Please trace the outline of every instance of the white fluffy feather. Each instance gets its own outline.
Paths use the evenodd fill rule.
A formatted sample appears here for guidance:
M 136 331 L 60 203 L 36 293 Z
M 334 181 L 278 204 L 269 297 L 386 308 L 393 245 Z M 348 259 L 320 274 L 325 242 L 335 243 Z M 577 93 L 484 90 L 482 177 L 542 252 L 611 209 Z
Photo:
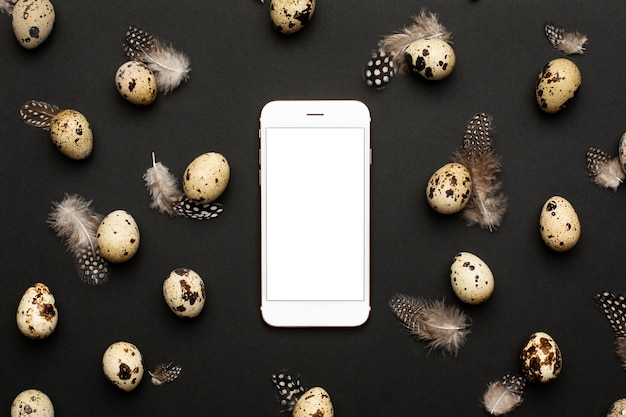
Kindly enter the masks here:
M 0 0 L 0 12 L 4 13 L 8 15 L 12 15 L 14 6 L 16 0 Z
M 174 209 L 174 205 L 182 199 L 184 193 L 179 189 L 177 179 L 170 173 L 169 169 L 160 162 L 156 162 L 154 153 L 152 154 L 153 162 L 151 167 L 147 169 L 143 177 L 152 198 L 152 202 L 149 207 L 163 213 L 173 216 L 177 216 L 178 212 Z
M 523 378 L 518 376 L 507 375 L 500 380 L 490 382 L 486 391 L 483 396 L 482 401 L 483 405 L 488 412 L 492 415 L 498 416 L 507 414 L 520 405 L 523 401 L 523 396 L 524 382 Z

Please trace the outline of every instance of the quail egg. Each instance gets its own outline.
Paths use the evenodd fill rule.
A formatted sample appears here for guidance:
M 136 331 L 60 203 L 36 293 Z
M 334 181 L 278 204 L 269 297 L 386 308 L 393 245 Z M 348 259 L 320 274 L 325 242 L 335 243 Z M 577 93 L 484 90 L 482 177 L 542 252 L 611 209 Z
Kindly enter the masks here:
M 554 380 L 560 374 L 562 367 L 562 357 L 560 349 L 553 338 L 547 333 L 539 331 L 531 334 L 521 351 L 520 356 L 522 363 L 522 374 L 529 382 L 544 383 Z
M 48 0 L 18 0 L 13 7 L 12 14 L 12 25 L 16 38 L 24 48 L 33 49 L 37 47 L 46 40 L 52 31 L 55 20 L 55 11 L 52 3 Z
M 117 89 L 121 96 L 130 102 L 136 105 L 146 106 L 151 104 L 157 99 L 157 83 L 154 74 L 147 65 L 142 62 L 136 61 L 128 61 L 121 65 L 118 69 L 115 76 L 115 81 Z
M 203 279 L 194 271 L 188 268 L 178 268 L 171 272 L 167 278 L 163 281 L 163 295 L 167 305 L 178 317 L 187 318 L 195 317 L 200 314 L 204 306 L 206 299 L 206 288 Z
M 452 214 L 461 211 L 467 204 L 471 195 L 472 189 L 472 182 L 469 170 L 464 165 L 457 163 L 449 163 L 436 170 L 429 180 L 426 189 L 426 195 L 428 203 L 436 212 L 444 214 Z
M 184 174 L 182 183 L 184 192 L 187 197 L 201 204 L 205 204 L 215 201 L 224 191 L 229 183 L 230 175 L 230 167 L 227 160 L 222 154 L 215 152 L 209 152 L 196 157 L 187 167 Z
M 100 255 L 106 260 L 113 263 L 120 263 L 128 261 L 135 255 L 138 250 L 140 241 L 140 233 L 136 222 L 131 214 L 124 210 L 115 210 L 104 217 L 99 226 L 96 233 L 96 238 L 100 251 Z
M 417 40 L 413 42 L 405 49 L 404 56 L 407 63 L 412 72 L 419 75 L 428 80 L 441 80 L 449 76 L 455 67 L 456 61 L 455 52 L 449 43 L 439 38 L 427 38 Z
M 93 136 L 91 127 L 84 115 L 75 110 L 68 109 L 59 112 L 51 119 L 50 128 L 50 132 L 51 138 L 56 147 L 65 155 L 72 159 L 78 160 L 87 158 L 91 154 L 93 147 Z
M 314 13 L 316 4 L 316 0 L 271 0 L 270 5 L 270 15 L 271 21 L 275 29 L 281 33 L 286 34 L 292 34 L 302 29 L 308 24 Z
M 54 417 L 54 409 L 51 399 L 43 392 L 36 389 L 27 389 L 16 396 L 11 406 L 10 415 L 12 417 Z
M 44 283 L 36 283 L 28 288 L 23 295 L 18 305 L 16 319 L 18 328 L 22 334 L 32 339 L 42 339 L 51 335 L 54 331 L 58 322 L 58 313 L 55 298 L 49 288 Z
M 132 391 L 138 386 L 143 376 L 144 370 L 143 359 L 140 351 L 134 344 L 123 341 L 119 341 L 110 345 L 103 354 L 102 361 L 103 372 L 109 381 L 119 388 L 125 391 Z
M 563 197 L 559 196 L 553 196 L 544 203 L 540 216 L 539 223 L 541 236 L 545 244 L 554 251 L 563 252 L 570 250 L 578 243 L 581 233 L 581 225 L 577 214 L 571 203 Z
M 313 416 L 334 417 L 334 409 L 329 395 L 322 387 L 313 387 L 300 396 L 293 409 L 292 417 L 311 417 Z
M 582 81 L 580 69 L 572 61 L 566 58 L 559 58 L 551 61 L 542 68 L 538 76 L 536 87 L 536 100 L 542 110 L 547 113 L 555 113 L 564 108 L 574 99 L 577 94 Z
M 492 271 L 484 261 L 474 254 L 467 252 L 460 252 L 455 257 L 450 269 L 451 284 L 454 292 L 460 300 L 466 303 L 475 305 L 485 303 L 491 296 L 494 289 L 494 279 Z
M 612 404 L 610 409 L 606 417 L 621 417 L 626 416 L 626 398 L 622 398 L 622 399 L 617 400 Z

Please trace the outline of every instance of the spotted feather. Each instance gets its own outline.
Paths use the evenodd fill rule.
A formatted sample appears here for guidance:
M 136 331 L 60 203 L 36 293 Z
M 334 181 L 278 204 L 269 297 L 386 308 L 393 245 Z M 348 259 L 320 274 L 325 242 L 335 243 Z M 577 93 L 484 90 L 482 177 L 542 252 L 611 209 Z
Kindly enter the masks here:
M 61 111 L 58 106 L 41 101 L 30 100 L 24 103 L 20 109 L 20 114 L 24 122 L 29 125 L 49 131 L 52 118 Z
M 281 370 L 280 372 L 273 374 L 271 378 L 277 394 L 277 399 L 282 406 L 286 408 L 286 411 L 291 411 L 294 407 L 301 395 L 306 392 L 306 388 L 302 383 L 299 376 L 294 377 L 286 370 Z
M 626 337 L 626 297 L 623 295 L 617 295 L 608 291 L 605 291 L 596 295 L 597 302 L 609 321 L 616 337 L 618 338 L 622 338 Z

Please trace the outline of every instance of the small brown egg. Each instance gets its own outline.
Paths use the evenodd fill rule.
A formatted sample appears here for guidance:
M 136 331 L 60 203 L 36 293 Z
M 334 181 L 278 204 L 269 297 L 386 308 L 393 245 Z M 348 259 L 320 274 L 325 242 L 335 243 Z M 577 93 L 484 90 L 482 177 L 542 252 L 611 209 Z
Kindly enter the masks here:
M 428 182 L 426 189 L 426 195 L 428 203 L 436 212 L 444 214 L 452 214 L 461 211 L 466 205 L 470 198 L 472 190 L 472 182 L 469 170 L 464 165 L 457 163 L 448 163 L 433 173 Z
M 11 406 L 10 415 L 12 417 L 54 417 L 54 409 L 51 399 L 43 392 L 36 389 L 27 389 L 16 396 Z
M 540 216 L 539 223 L 541 236 L 545 244 L 554 251 L 563 252 L 570 250 L 578 243 L 581 233 L 581 225 L 577 214 L 571 203 L 563 197 L 559 196 L 553 196 L 544 203 Z
M 24 48 L 31 49 L 36 48 L 47 39 L 51 32 L 55 21 L 55 11 L 52 3 L 48 0 L 17 0 L 13 8 L 12 15 L 12 25 L 16 38 Z
M 178 268 L 171 272 L 167 278 L 163 281 L 163 295 L 167 305 L 178 317 L 185 318 L 192 318 L 198 316 L 203 309 L 206 299 L 206 288 L 203 279 L 194 271 L 188 268 Z
M 51 139 L 56 147 L 65 155 L 70 158 L 76 160 L 84 159 L 91 155 L 93 147 L 93 134 L 89 123 L 83 114 L 75 110 L 68 109 L 59 112 L 50 120 L 50 131 Z
M 36 283 L 28 288 L 23 295 L 18 305 L 16 317 L 17 326 L 21 333 L 31 339 L 43 339 L 51 335 L 54 331 L 58 322 L 58 312 L 54 295 L 46 285 L 42 283 Z
M 230 168 L 227 160 L 222 154 L 215 152 L 209 152 L 196 157 L 187 167 L 184 174 L 182 183 L 184 192 L 187 197 L 201 204 L 205 204 L 215 201 L 225 190 L 229 182 L 230 176 Z
M 560 349 L 553 338 L 545 332 L 536 332 L 531 334 L 521 351 L 520 356 L 522 364 L 522 374 L 528 381 L 538 383 L 545 383 L 554 380 L 560 374 L 562 367 L 562 357 Z
M 275 29 L 281 33 L 286 34 L 292 34 L 302 29 L 308 24 L 314 13 L 316 4 L 316 0 L 271 0 L 270 5 L 270 18 Z
M 551 61 L 542 68 L 538 76 L 536 86 L 536 100 L 542 110 L 547 113 L 555 113 L 564 108 L 574 99 L 577 94 L 582 81 L 581 73 L 577 66 L 570 60 L 565 58 L 559 58 Z
M 134 104 L 144 106 L 152 104 L 157 99 L 157 83 L 154 74 L 146 64 L 138 61 L 128 61 L 121 65 L 116 72 L 115 81 L 118 92 L 128 101 Z
M 417 40 L 413 42 L 405 49 L 404 56 L 412 72 L 419 75 L 428 80 L 441 80 L 449 76 L 455 67 L 456 63 L 456 58 L 454 50 L 449 43 L 439 38 L 427 38 Z
M 101 256 L 106 260 L 113 263 L 120 263 L 128 261 L 135 255 L 138 250 L 140 242 L 140 233 L 136 222 L 131 214 L 124 210 L 115 210 L 104 217 L 99 226 L 96 233 L 96 238 L 100 251 Z
M 132 391 L 139 385 L 144 373 L 144 367 L 142 355 L 138 348 L 134 344 L 123 341 L 119 341 L 110 345 L 103 354 L 102 361 L 103 371 L 107 379 L 117 387 L 125 391 Z

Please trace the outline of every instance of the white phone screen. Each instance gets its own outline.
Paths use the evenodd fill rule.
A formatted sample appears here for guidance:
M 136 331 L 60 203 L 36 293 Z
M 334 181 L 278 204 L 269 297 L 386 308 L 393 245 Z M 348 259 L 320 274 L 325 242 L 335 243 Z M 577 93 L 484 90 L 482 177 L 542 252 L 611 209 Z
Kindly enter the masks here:
M 265 164 L 266 220 L 266 298 L 270 301 L 363 301 L 366 295 L 365 280 L 368 242 L 365 207 L 368 170 L 363 161 L 370 157 L 365 138 L 366 132 L 364 128 L 324 127 L 309 128 L 290 127 L 268 128 L 266 132 Z

